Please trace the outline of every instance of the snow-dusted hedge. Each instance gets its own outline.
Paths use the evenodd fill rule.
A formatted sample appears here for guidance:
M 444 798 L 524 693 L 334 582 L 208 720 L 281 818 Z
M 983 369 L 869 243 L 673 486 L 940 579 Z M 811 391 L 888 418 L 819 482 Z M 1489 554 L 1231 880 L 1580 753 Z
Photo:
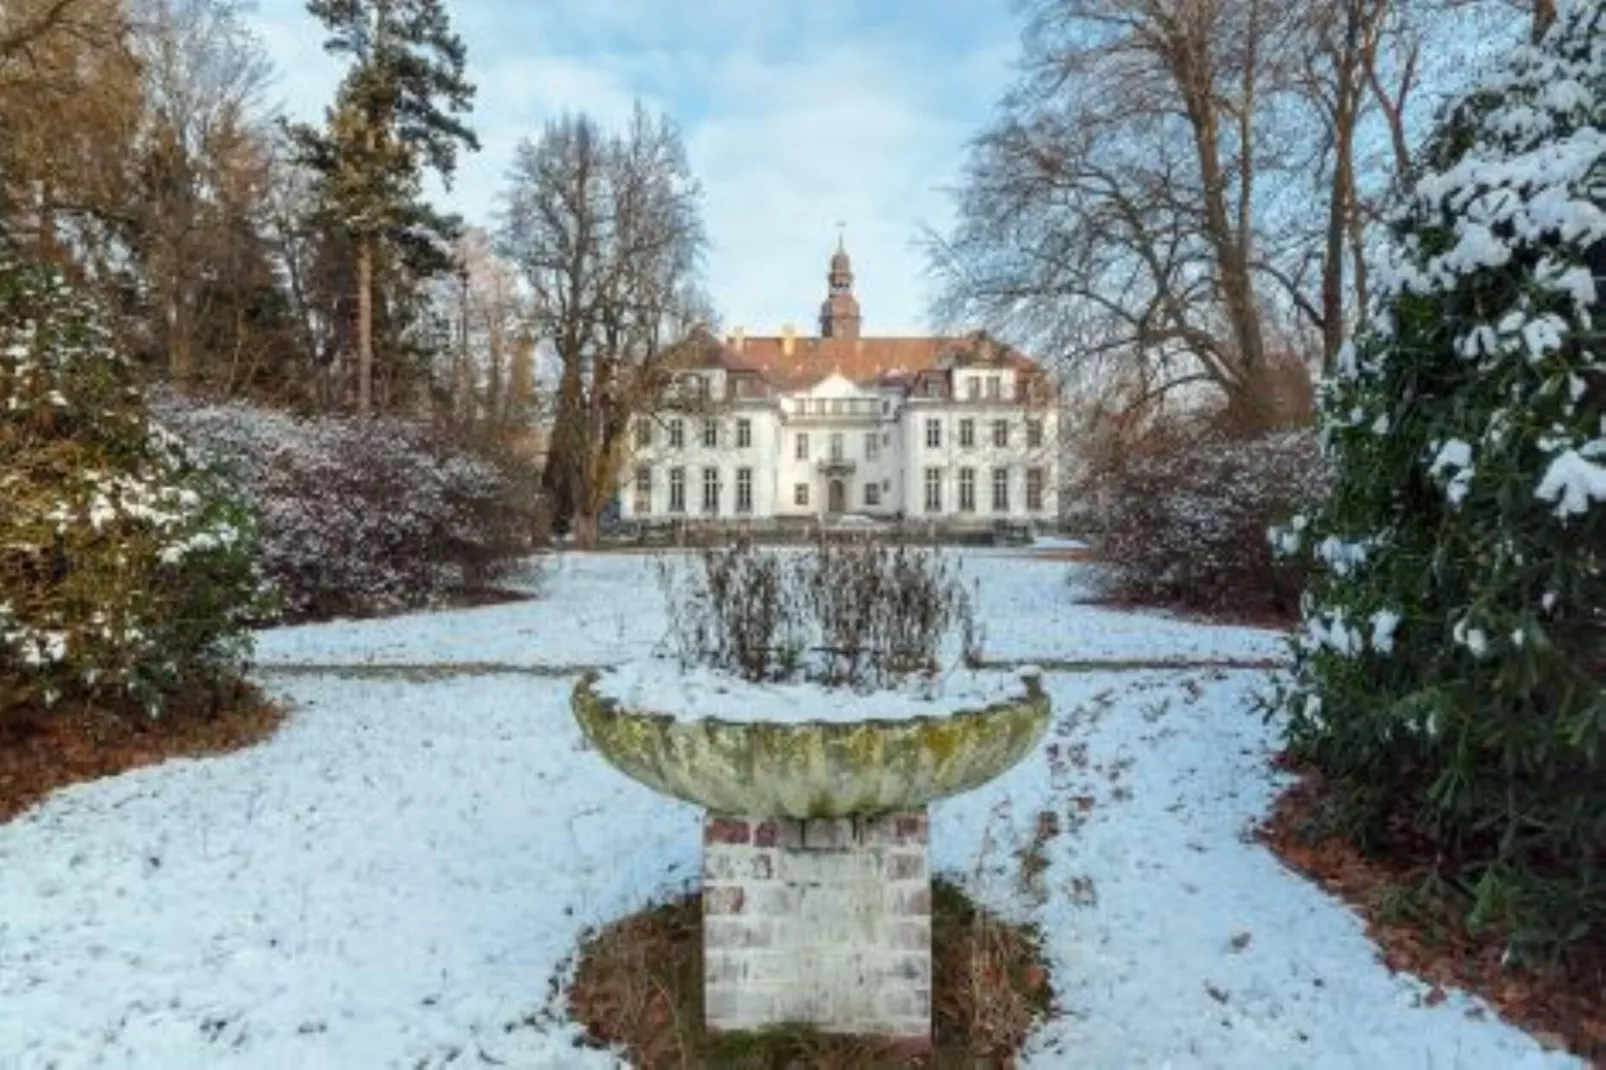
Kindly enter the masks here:
M 1136 454 L 1108 472 L 1098 489 L 1104 504 L 1099 545 L 1111 593 L 1117 597 L 1207 609 L 1292 609 L 1298 599 L 1299 570 L 1278 565 L 1267 543 L 1266 531 L 1314 501 L 1323 488 L 1323 470 L 1313 433 L 1302 431 L 1281 432 L 1247 439 L 1230 438 L 1203 431 L 1189 433 L 1173 432 L 1153 434 Z
M 1351 826 L 1364 839 L 1404 825 L 1430 837 L 1444 876 L 1470 893 L 1471 919 L 1502 927 L 1517 946 L 1606 939 L 1606 491 L 1606 5 L 1601 0 L 1574 0 L 1537 47 L 1524 47 L 1448 115 L 1423 152 L 1424 173 L 1393 219 L 1393 254 L 1378 272 L 1374 329 L 1347 352 L 1324 389 L 1322 437 L 1336 474 L 1327 507 L 1276 534 L 1280 547 L 1317 565 L 1291 686 L 1281 698 L 1291 716 L 1291 742 L 1337 786 Z
M 58 280 L 17 260 L 0 237 L 0 596 L 0 720 L 73 702 L 112 711 L 134 706 L 156 716 L 176 697 L 232 683 L 249 648 L 248 626 L 263 608 L 261 583 L 253 564 L 254 535 L 249 515 L 225 485 L 152 421 L 126 361 L 115 351 L 92 305 Z
M 517 485 L 499 468 L 418 425 L 395 419 L 303 418 L 242 403 L 201 404 L 169 395 L 158 406 L 167 424 L 236 479 L 258 520 L 263 572 L 276 587 L 288 620 L 370 614 L 430 605 L 456 589 L 484 586 L 529 550 L 537 502 L 528 489 Z

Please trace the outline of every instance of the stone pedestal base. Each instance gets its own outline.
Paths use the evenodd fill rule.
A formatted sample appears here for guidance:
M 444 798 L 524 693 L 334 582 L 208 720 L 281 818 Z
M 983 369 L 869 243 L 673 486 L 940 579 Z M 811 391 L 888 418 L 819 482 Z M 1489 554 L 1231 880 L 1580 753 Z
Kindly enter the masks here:
M 704 945 L 706 1025 L 713 1030 L 752 1030 L 785 1023 L 805 1023 L 827 1032 L 883 1035 L 929 1044 L 931 1025 L 931 895 L 927 856 L 928 824 L 924 809 L 861 819 L 798 820 L 707 816 L 704 831 Z

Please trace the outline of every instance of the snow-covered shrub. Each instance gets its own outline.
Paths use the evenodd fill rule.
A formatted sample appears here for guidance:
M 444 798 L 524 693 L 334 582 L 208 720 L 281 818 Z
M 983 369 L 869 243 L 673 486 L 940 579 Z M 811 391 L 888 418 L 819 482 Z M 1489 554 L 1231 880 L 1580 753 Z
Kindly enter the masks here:
M 1111 469 L 1098 488 L 1104 506 L 1099 548 L 1110 593 L 1120 598 L 1214 610 L 1293 609 L 1297 602 L 1301 573 L 1276 562 L 1265 537 L 1269 527 L 1284 521 L 1319 497 L 1325 480 L 1313 433 L 1290 430 L 1251 438 L 1227 437 L 1205 427 L 1189 429 L 1167 427 L 1150 434 L 1133 454 Z
M 156 716 L 179 698 L 196 706 L 234 681 L 250 648 L 249 625 L 263 609 L 250 516 L 225 485 L 152 421 L 128 362 L 116 351 L 92 304 L 56 278 L 23 262 L 0 240 L 0 605 L 0 719 L 34 713 L 71 701 L 113 711 L 134 707 Z
M 726 547 L 708 547 L 691 559 L 660 559 L 657 567 L 670 610 L 669 644 L 684 667 L 699 665 L 727 671 L 751 682 L 803 680 L 856 689 L 888 687 L 908 677 L 935 673 L 947 658 L 974 663 L 980 656 L 980 636 L 972 598 L 961 579 L 958 565 L 936 549 L 924 549 L 896 542 L 833 542 L 823 538 L 804 551 L 760 549 L 747 538 Z
M 242 403 L 205 405 L 169 395 L 161 399 L 160 412 L 173 429 L 237 480 L 258 521 L 263 572 L 276 587 L 289 620 L 371 614 L 434 604 L 453 590 L 484 586 L 529 550 L 536 499 L 498 468 L 417 424 L 390 418 L 299 417 Z
M 1443 119 L 1425 150 L 1423 176 L 1392 218 L 1393 250 L 1378 279 L 1372 330 L 1345 353 L 1323 391 L 1322 437 L 1336 476 L 1330 500 L 1320 511 L 1274 534 L 1280 546 L 1321 570 L 1308 593 L 1292 682 L 1279 697 L 1291 715 L 1290 742 L 1338 788 L 1339 812 L 1364 840 L 1404 826 L 1429 839 L 1441 874 L 1470 895 L 1470 922 L 1497 926 L 1518 947 L 1606 937 L 1606 615 L 1606 99 L 1606 3 L 1586 0 L 1567 9 L 1538 46 L 1524 47 Z

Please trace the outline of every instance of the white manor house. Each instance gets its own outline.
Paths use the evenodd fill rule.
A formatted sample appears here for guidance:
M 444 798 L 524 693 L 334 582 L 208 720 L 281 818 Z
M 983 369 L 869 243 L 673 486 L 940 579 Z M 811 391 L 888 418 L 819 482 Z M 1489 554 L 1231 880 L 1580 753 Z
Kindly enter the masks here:
M 862 337 L 849 257 L 840 244 L 830 262 L 828 295 L 821 309 L 818 337 L 801 336 L 787 326 L 779 336 L 747 336 L 739 328 L 721 340 L 709 335 L 677 369 L 677 404 L 634 422 L 631 459 L 620 494 L 620 516 L 627 520 L 783 521 L 856 515 L 883 520 L 933 521 L 954 528 L 1054 522 L 1058 515 L 1056 390 L 1037 363 L 982 334 L 954 337 Z

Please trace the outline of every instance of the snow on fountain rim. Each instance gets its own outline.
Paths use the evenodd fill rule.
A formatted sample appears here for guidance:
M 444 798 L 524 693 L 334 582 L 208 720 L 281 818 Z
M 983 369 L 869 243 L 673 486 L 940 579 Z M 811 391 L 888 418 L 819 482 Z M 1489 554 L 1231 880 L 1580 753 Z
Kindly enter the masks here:
M 1025 678 L 1042 675 L 1034 665 L 1010 671 L 957 669 L 928 678 L 910 679 L 893 688 L 863 691 L 829 687 L 810 681 L 750 682 L 728 673 L 701 666 L 683 667 L 670 657 L 630 661 L 602 671 L 592 685 L 592 694 L 624 710 L 667 716 L 682 724 L 713 720 L 743 723 L 797 724 L 818 723 L 848 724 L 866 721 L 901 721 L 944 716 L 964 710 L 978 710 L 1026 698 Z

